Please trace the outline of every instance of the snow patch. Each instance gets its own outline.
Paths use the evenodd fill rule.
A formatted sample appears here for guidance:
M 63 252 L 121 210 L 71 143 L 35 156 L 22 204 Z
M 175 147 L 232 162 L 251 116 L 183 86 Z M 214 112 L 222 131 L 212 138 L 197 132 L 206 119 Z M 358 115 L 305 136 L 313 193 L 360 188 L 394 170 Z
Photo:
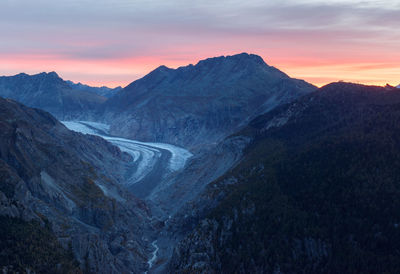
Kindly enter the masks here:
M 159 247 L 157 245 L 157 240 L 156 240 L 152 242 L 152 246 L 154 247 L 154 251 L 152 253 L 152 257 L 148 261 L 149 269 L 151 269 L 153 265 L 157 258 L 157 253 L 159 249 Z

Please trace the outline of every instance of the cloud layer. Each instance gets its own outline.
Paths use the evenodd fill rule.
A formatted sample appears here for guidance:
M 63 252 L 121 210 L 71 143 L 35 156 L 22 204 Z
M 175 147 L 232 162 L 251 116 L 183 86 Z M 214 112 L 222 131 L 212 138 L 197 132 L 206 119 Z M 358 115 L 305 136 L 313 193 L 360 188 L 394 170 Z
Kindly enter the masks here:
M 298 78 L 304 78 L 318 85 L 337 80 L 343 80 L 375 84 L 398 84 L 400 80 L 400 4 L 395 1 L 364 1 L 334 0 L 328 1 L 312 0 L 248 1 L 226 0 L 217 1 L 151 0 L 57 0 L 1 0 L 0 8 L 0 74 L 12 74 L 24 71 L 30 73 L 54 70 L 67 79 L 98 85 L 125 85 L 162 64 L 173 67 L 194 63 L 203 58 L 237 53 L 245 51 L 261 55 L 269 63 Z

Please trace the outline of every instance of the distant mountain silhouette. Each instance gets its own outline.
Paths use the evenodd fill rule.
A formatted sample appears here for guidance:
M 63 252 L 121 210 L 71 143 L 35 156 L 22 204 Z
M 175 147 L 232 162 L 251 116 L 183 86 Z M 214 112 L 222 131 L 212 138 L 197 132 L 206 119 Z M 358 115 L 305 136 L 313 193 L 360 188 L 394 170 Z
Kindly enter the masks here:
M 42 109 L 51 113 L 59 119 L 63 120 L 68 119 L 77 119 L 83 115 L 88 116 L 102 103 L 106 101 L 106 98 L 90 92 L 73 89 L 69 84 L 62 79 L 54 72 L 42 73 L 34 75 L 28 75 L 23 73 L 13 76 L 6 76 L 0 77 L 0 97 L 14 99 L 28 106 Z
M 73 89 L 78 90 L 85 91 L 97 94 L 98 95 L 103 96 L 107 98 L 109 98 L 113 96 L 122 89 L 122 87 L 110 88 L 105 86 L 99 87 L 94 87 L 80 83 L 75 83 L 71 81 L 68 80 L 66 81 Z

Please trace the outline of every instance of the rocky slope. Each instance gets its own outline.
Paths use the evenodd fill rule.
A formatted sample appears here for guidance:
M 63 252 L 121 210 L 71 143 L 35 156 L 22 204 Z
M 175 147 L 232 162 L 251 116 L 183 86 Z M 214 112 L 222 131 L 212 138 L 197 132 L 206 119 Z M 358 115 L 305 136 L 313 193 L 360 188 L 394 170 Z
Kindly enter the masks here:
M 55 272 L 67 269 L 77 268 L 98 273 L 123 273 L 144 271 L 147 267 L 147 249 L 150 245 L 142 236 L 147 227 L 148 210 L 144 203 L 118 187 L 125 172 L 125 168 L 132 158 L 101 138 L 70 131 L 49 114 L 43 111 L 26 107 L 14 101 L 0 98 L 0 201 L 1 231 L 6 231 L 1 246 L 0 267 L 17 271 L 33 271 L 40 272 L 47 267 L 46 272 Z M 7 245 L 10 240 L 15 249 Z M 59 269 L 54 269 L 59 262 Z M 41 241 L 47 241 L 45 246 Z
M 140 79 L 129 85 L 105 103 L 101 108 L 101 120 L 111 125 L 111 134 L 144 141 L 152 141 L 169 143 L 192 148 L 196 145 L 215 142 L 228 135 L 247 123 L 250 119 L 271 109 L 280 104 L 286 103 L 315 90 L 314 86 L 300 80 L 293 79 L 277 69 L 266 64 L 259 56 L 244 53 L 238 55 L 206 59 L 194 65 L 172 69 L 162 66 Z
M 61 120 L 68 120 L 91 116 L 95 110 L 101 104 L 106 101 L 107 98 L 98 95 L 94 93 L 82 90 L 74 89 L 66 82 L 59 77 L 54 71 L 50 73 L 42 73 L 35 75 L 28 75 L 23 73 L 13 76 L 4 76 L 0 77 L 0 97 L 13 99 L 28 106 L 42 109 L 49 112 Z
M 400 167 L 400 143 L 398 137 L 400 133 L 400 94 L 397 88 L 372 87 L 343 83 L 334 83 L 322 88 L 318 91 L 295 102 L 278 108 L 252 121 L 249 126 L 235 136 L 249 137 L 253 140 L 247 147 L 244 158 L 235 168 L 208 186 L 202 197 L 201 204 L 209 204 L 213 210 L 201 221 L 199 226 L 178 245 L 170 265 L 171 272 L 191 273 L 395 273 L 399 270 L 400 216 L 399 211 L 400 179 L 398 171 Z

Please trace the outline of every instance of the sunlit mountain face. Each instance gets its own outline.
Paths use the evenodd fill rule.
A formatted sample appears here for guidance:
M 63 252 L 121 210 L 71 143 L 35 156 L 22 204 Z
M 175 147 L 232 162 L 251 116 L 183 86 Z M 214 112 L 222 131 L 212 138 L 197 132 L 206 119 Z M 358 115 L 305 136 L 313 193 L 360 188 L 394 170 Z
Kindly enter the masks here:
M 398 15 L 400 8 L 397 0 L 378 1 L 322 0 L 249 1 L 242 3 L 233 0 L 190 2 L 176 0 L 162 1 L 111 1 L 107 0 L 91 1 L 57 1 L 45 0 L 37 1 L 22 0 L 18 1 L 1 1 L 0 10 L 2 42 L 0 46 L 0 75 L 16 74 L 22 71 L 33 74 L 43 71 L 56 71 L 64 78 L 96 86 L 105 85 L 111 87 L 124 86 L 162 64 L 174 68 L 212 56 L 229 55 L 245 51 L 257 53 L 270 63 L 294 77 L 303 79 L 318 86 L 340 80 L 368 84 L 383 85 L 387 83 L 394 85 L 398 83 L 400 58 L 399 47 L 400 24 Z

